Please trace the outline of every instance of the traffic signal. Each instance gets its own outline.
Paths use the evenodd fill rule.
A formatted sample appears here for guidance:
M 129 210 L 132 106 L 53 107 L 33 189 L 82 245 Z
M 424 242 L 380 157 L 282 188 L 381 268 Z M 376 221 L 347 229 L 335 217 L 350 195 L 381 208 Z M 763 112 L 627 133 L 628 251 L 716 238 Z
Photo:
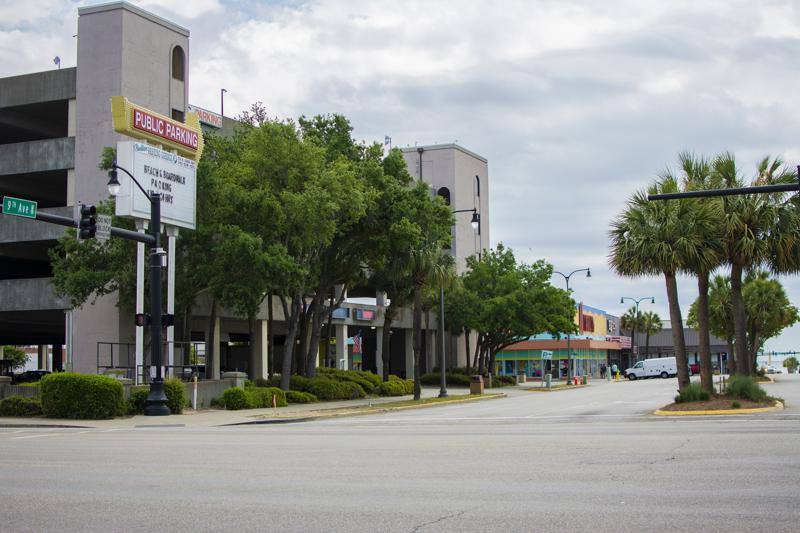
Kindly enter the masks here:
M 93 205 L 84 205 L 82 204 L 80 208 L 81 218 L 79 224 L 79 239 L 87 239 L 94 238 L 96 231 L 96 207 Z
M 151 324 L 151 315 L 144 313 L 136 313 L 135 316 L 135 322 L 136 326 L 141 326 L 139 327 L 147 326 Z

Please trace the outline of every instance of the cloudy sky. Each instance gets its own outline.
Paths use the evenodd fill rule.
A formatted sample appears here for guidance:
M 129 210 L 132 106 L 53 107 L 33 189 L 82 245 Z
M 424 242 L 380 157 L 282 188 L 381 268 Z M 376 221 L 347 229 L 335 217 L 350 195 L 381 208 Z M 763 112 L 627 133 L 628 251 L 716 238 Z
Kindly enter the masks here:
M 372 143 L 390 135 L 395 146 L 456 142 L 489 159 L 491 245 L 503 242 L 528 262 L 542 257 L 564 272 L 591 266 L 592 279 L 576 275 L 571 282 L 576 299 L 618 315 L 626 311 L 619 298 L 654 296 L 657 304 L 640 306 L 668 318 L 663 279 L 620 279 L 607 268 L 608 224 L 635 190 L 644 187 L 686 150 L 709 156 L 725 150 L 735 153 L 742 169 L 751 174 L 758 159 L 768 154 L 781 156 L 792 167 L 800 163 L 800 107 L 797 96 L 800 85 L 800 3 L 789 1 L 505 1 L 437 1 L 315 0 L 302 1 L 144 0 L 131 2 L 191 29 L 190 103 L 218 111 L 220 88 L 225 87 L 225 115 L 235 115 L 257 100 L 264 103 L 272 115 L 283 118 L 334 112 L 346 115 L 355 127 L 354 136 Z M 0 77 L 50 69 L 57 54 L 65 67 L 74 65 L 77 6 L 98 3 L 57 0 L 6 0 L 0 3 Z M 800 349 L 800 325 L 767 343 L 767 350 Z M 693 280 L 683 278 L 679 287 L 684 311 L 697 296 Z M 796 277 L 783 279 L 793 303 L 800 304 L 800 281 Z

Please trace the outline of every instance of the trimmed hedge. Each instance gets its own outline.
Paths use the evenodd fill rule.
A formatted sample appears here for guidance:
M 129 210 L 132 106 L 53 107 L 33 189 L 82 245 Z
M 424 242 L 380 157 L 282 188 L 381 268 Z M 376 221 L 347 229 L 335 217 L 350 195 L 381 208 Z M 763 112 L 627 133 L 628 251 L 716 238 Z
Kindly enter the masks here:
M 730 397 L 750 400 L 759 403 L 765 402 L 768 398 L 767 394 L 752 377 L 747 376 L 733 375 L 728 382 L 725 394 Z
M 291 391 L 286 392 L 286 399 L 289 404 L 309 403 L 313 403 L 318 402 L 318 398 L 312 394 L 307 392 L 295 391 L 289 390 Z
M 477 372 L 469 375 L 458 373 L 454 373 L 446 372 L 446 380 L 448 386 L 463 387 L 470 387 L 471 375 L 477 375 Z M 517 385 L 517 380 L 516 376 L 492 375 L 492 388 Z M 432 386 L 439 385 L 440 381 L 440 374 L 437 372 L 425 373 L 421 378 L 422 385 Z M 483 376 L 484 383 L 488 386 L 488 375 Z
M 117 380 L 108 376 L 80 374 L 65 372 L 59 372 L 45 375 L 41 381 L 41 399 L 43 412 L 47 417 L 77 419 L 108 419 L 125 413 L 126 407 L 123 397 L 123 385 Z
M 390 373 L 389 378 L 389 382 L 398 382 L 404 385 L 405 394 L 414 394 L 414 379 L 403 379 L 395 375 L 391 374 Z
M 275 398 L 275 407 L 284 407 L 288 405 L 284 391 L 275 387 L 261 388 L 263 387 L 255 387 L 245 391 L 247 397 L 248 407 L 253 408 L 269 408 L 273 407 L 273 398 Z
M 11 417 L 27 417 L 38 416 L 42 414 L 42 409 L 41 402 L 38 398 L 15 395 L 6 398 L 0 401 L 0 416 Z
M 182 381 L 178 378 L 171 378 L 164 381 L 164 389 L 167 400 L 167 405 L 170 410 L 171 414 L 181 414 L 185 406 L 188 405 L 188 399 L 186 395 L 186 389 Z
M 284 407 L 288 405 L 284 392 L 278 388 L 274 387 L 252 387 L 245 389 L 234 387 L 224 391 L 222 397 L 213 402 L 212 405 L 223 407 L 228 410 L 235 410 L 273 407 L 273 397 L 277 407 Z
M 239 410 L 248 408 L 247 396 L 244 389 L 234 387 L 224 391 L 221 400 L 221 405 L 228 410 Z
M 149 386 L 137 386 L 131 388 L 127 404 L 127 412 L 130 414 L 143 414 L 146 400 L 149 393 Z
M 381 396 L 402 396 L 407 394 L 405 384 L 403 380 L 393 380 L 390 380 L 382 383 L 377 387 L 376 392 Z
M 312 394 L 322 401 L 343 400 L 362 398 L 366 396 L 364 389 L 357 383 L 350 381 L 338 381 L 325 376 L 319 376 L 311 379 L 307 392 Z
M 317 373 L 321 376 L 344 382 L 352 382 L 356 383 L 367 393 L 372 393 L 375 388 L 381 384 L 381 377 L 370 372 L 364 371 L 341 370 L 337 369 L 321 367 L 317 369 Z

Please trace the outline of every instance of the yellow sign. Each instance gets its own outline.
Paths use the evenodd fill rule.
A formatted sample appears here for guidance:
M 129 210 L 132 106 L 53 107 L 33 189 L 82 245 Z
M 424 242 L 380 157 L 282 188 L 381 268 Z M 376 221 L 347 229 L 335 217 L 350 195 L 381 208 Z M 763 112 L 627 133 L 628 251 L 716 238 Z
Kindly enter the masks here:
M 115 96 L 111 98 L 112 120 L 114 130 L 125 135 L 159 144 L 175 150 L 181 155 L 199 161 L 203 148 L 203 139 L 198 114 L 190 112 L 186 114 L 186 124 L 182 123 L 169 118 L 132 103 L 122 96 Z

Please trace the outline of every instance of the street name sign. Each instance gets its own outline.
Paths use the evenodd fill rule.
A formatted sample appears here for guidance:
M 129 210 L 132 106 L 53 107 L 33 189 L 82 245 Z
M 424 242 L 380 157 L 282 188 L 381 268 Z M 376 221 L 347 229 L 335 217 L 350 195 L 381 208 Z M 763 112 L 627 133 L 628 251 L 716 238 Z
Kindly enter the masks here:
M 8 196 L 4 196 L 3 201 L 3 214 L 18 216 L 35 219 L 37 212 L 37 202 Z

